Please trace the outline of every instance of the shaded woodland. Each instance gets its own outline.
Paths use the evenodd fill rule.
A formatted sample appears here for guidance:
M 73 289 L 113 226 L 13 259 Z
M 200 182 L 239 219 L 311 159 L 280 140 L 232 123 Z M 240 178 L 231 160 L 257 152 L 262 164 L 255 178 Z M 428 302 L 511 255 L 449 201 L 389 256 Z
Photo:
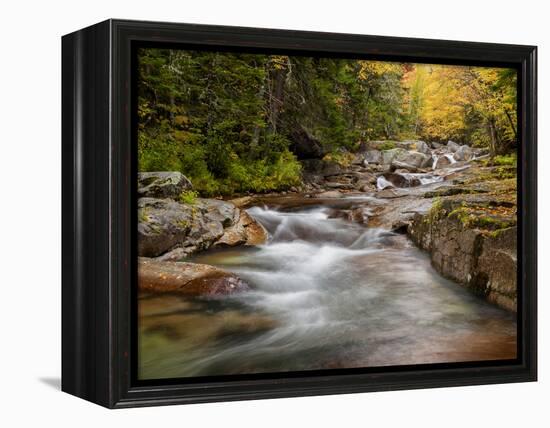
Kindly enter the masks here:
M 303 159 L 330 159 L 338 161 L 359 149 L 365 142 L 385 139 L 390 149 L 393 141 L 416 140 L 445 143 L 449 140 L 475 147 L 489 148 L 491 157 L 514 153 L 517 146 L 516 71 L 511 69 L 384 62 L 362 60 L 194 51 L 146 48 L 139 51 L 138 108 L 139 171 L 179 171 L 191 180 L 196 191 L 203 195 L 227 195 L 243 192 L 266 192 L 285 189 L 301 184 Z

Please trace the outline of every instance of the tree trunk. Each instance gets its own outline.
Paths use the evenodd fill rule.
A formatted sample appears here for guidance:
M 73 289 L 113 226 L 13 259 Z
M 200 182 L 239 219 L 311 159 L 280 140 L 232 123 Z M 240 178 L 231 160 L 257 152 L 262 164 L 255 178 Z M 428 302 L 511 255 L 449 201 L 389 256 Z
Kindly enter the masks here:
M 491 153 L 491 157 L 494 157 L 497 153 L 498 140 L 497 135 L 494 118 L 490 118 L 489 120 L 488 118 L 488 125 L 491 144 L 490 149 Z
M 517 136 L 517 131 L 516 126 L 515 126 L 509 111 L 507 110 L 509 109 L 504 109 L 506 116 L 513 131 L 514 135 L 515 144 L 517 144 L 518 137 Z

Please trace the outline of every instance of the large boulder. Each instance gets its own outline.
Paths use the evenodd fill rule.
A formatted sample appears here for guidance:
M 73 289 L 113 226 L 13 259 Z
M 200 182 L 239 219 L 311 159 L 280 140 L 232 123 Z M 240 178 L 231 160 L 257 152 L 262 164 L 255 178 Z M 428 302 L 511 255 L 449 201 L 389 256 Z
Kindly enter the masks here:
M 447 144 L 447 148 L 450 149 L 448 150 L 454 153 L 455 152 L 460 148 L 460 145 L 455 142 L 451 140 L 449 140 Z
M 194 219 L 194 214 L 191 206 L 179 203 L 169 199 L 141 198 L 138 201 L 138 252 L 139 256 L 154 257 L 162 254 L 185 241 L 191 230 Z
M 431 155 L 431 150 L 427 143 L 423 141 L 417 141 L 415 144 L 415 149 L 416 151 L 424 154 Z
M 417 177 L 410 174 L 401 173 L 393 172 L 383 174 L 384 179 L 391 183 L 395 187 L 403 188 L 420 186 L 421 182 Z
M 192 189 L 192 184 L 184 175 L 176 171 L 163 172 L 142 172 L 138 173 L 138 196 L 143 197 L 168 198 L 177 198 L 183 191 Z
M 208 296 L 225 295 L 248 290 L 249 286 L 245 282 L 235 275 L 212 266 L 203 264 L 180 262 L 164 262 L 140 257 L 138 263 L 138 287 L 140 291 L 156 293 L 174 293 L 192 296 Z
M 454 154 L 454 159 L 457 161 L 467 161 L 471 160 L 474 156 L 474 152 L 470 147 L 466 145 L 463 145 L 458 148 Z
M 207 249 L 216 243 L 231 245 L 238 245 L 242 243 L 249 245 L 257 245 L 266 241 L 267 234 L 261 225 L 247 213 L 238 209 L 229 202 L 212 199 L 197 199 L 194 204 L 187 204 L 179 203 L 170 199 L 140 198 L 138 202 L 138 255 L 148 257 L 161 257 L 161 260 L 178 260 L 196 252 Z M 223 238 L 227 232 L 227 237 Z
M 382 159 L 381 163 L 385 165 L 390 165 L 393 160 L 397 157 L 405 154 L 407 151 L 403 149 L 399 148 L 393 148 L 395 149 L 386 150 L 382 151 Z
M 396 154 L 391 163 L 397 162 L 416 168 L 421 168 L 426 167 L 430 163 L 431 159 L 431 155 L 427 155 L 423 153 L 415 151 L 403 151 Z

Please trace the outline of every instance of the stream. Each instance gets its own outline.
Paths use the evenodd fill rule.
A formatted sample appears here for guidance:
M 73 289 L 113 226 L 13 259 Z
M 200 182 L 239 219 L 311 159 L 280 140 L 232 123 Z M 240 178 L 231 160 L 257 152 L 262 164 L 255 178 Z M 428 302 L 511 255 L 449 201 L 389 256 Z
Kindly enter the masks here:
M 142 379 L 308 370 L 508 359 L 516 358 L 516 315 L 491 305 L 437 273 L 430 265 L 429 256 L 415 247 L 406 236 L 363 226 L 333 216 L 341 199 L 331 203 L 325 201 L 287 207 L 254 206 L 247 211 L 269 231 L 270 242 L 260 247 L 239 247 L 205 252 L 194 257 L 193 262 L 210 264 L 235 273 L 252 286 L 251 291 L 213 299 L 191 299 L 173 295 L 143 295 L 139 301 L 140 331 L 139 341 L 140 353 L 139 375 Z

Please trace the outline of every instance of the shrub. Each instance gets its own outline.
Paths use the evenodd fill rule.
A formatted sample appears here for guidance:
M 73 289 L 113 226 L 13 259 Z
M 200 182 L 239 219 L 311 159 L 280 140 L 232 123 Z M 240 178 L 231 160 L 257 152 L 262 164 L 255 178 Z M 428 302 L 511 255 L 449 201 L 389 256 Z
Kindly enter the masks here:
M 390 141 L 386 141 L 379 146 L 379 150 L 383 151 L 387 150 L 391 150 L 395 148 L 396 148 L 395 142 Z
M 186 204 L 191 205 L 195 204 L 198 194 L 196 191 L 190 190 L 186 190 L 188 191 L 183 191 L 179 196 L 178 198 L 179 202 Z

